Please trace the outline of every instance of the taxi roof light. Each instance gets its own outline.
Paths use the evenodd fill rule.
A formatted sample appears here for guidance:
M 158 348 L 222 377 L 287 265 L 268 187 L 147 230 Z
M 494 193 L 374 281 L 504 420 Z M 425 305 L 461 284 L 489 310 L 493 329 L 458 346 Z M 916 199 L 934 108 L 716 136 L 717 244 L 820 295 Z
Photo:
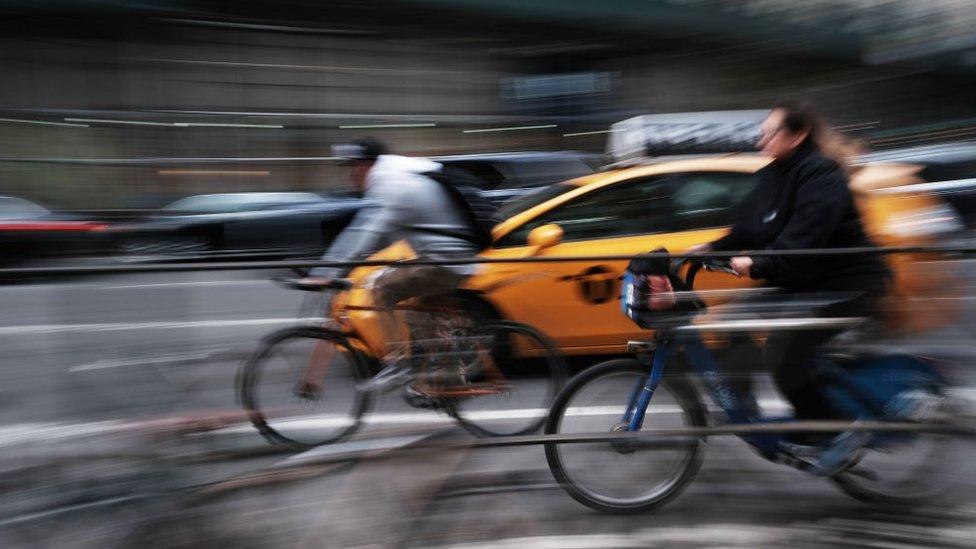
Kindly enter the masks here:
M 624 163 L 652 157 L 743 152 L 754 152 L 761 122 L 768 115 L 768 110 L 733 110 L 721 111 L 675 113 L 636 116 L 611 125 L 607 143 L 607 156 L 612 163 Z

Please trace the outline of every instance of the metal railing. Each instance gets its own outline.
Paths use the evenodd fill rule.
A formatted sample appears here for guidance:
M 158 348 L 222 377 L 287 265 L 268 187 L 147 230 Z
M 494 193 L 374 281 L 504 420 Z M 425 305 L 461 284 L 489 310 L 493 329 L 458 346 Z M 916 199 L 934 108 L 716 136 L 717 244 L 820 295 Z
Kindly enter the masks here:
M 144 264 L 80 265 L 17 267 L 0 269 L 0 277 L 7 278 L 34 276 L 68 276 L 86 274 L 111 274 L 195 271 L 219 271 L 325 267 L 346 268 L 385 266 L 407 263 L 418 266 L 441 266 L 483 264 L 498 264 L 627 261 L 637 258 L 657 259 L 680 258 L 692 259 L 727 258 L 740 256 L 763 257 L 794 257 L 878 255 L 899 254 L 967 254 L 976 253 L 976 245 L 941 245 L 773 250 L 750 250 L 719 252 L 694 252 L 561 256 L 534 255 L 522 257 L 498 258 L 475 256 L 468 258 L 434 260 L 422 259 L 396 259 L 345 261 L 305 260 L 244 261 L 232 262 L 181 262 Z

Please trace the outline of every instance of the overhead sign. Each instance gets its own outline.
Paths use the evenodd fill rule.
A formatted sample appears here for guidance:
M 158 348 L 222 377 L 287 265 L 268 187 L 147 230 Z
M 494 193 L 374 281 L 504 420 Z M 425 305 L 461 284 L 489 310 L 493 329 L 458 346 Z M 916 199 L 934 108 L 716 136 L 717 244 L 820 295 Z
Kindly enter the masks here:
M 637 116 L 614 124 L 610 127 L 607 154 L 617 162 L 642 157 L 664 156 L 669 155 L 753 151 L 758 137 L 760 124 L 769 110 L 741 110 L 660 114 Z

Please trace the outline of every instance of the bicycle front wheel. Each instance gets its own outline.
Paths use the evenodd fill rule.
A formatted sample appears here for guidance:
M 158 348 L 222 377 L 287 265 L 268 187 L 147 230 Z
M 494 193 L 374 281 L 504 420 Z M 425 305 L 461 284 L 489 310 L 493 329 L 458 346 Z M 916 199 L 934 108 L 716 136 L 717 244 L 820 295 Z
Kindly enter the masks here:
M 585 443 L 549 443 L 545 447 L 548 463 L 555 478 L 574 499 L 596 510 L 613 513 L 632 513 L 650 510 L 666 503 L 678 495 L 694 477 L 702 464 L 704 439 L 668 437 L 642 445 L 641 440 Z M 627 430 L 622 421 L 632 394 L 641 391 L 650 367 L 633 359 L 619 359 L 593 366 L 576 376 L 558 396 L 547 419 L 545 433 L 562 435 L 613 433 Z M 647 411 L 642 429 L 675 429 L 706 426 L 705 414 L 693 387 L 685 381 L 664 379 L 656 390 Z
M 356 431 L 370 404 L 370 393 L 358 389 L 358 384 L 369 376 L 367 359 L 344 335 L 330 330 L 313 327 L 296 327 L 278 331 L 265 338 L 257 349 L 244 363 L 238 378 L 239 398 L 252 423 L 268 441 L 298 449 L 304 449 L 341 440 Z
M 566 374 L 565 361 L 555 345 L 539 331 L 529 326 L 514 322 L 493 322 L 473 328 L 466 336 L 467 343 L 462 342 L 467 358 L 462 358 L 465 385 L 458 387 L 453 395 L 446 399 L 448 412 L 468 431 L 478 436 L 509 436 L 527 434 L 539 430 L 543 424 L 550 405 L 565 382 Z

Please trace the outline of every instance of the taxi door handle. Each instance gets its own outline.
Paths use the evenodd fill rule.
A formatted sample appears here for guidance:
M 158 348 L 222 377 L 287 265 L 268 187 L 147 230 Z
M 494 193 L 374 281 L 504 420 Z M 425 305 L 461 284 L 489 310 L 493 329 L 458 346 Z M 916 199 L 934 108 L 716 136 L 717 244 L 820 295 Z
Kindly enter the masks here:
M 575 282 L 589 280 L 596 278 L 605 279 L 613 279 L 622 280 L 623 274 L 617 274 L 614 270 L 605 266 L 597 265 L 575 274 L 558 277 L 557 280 L 563 282 Z

